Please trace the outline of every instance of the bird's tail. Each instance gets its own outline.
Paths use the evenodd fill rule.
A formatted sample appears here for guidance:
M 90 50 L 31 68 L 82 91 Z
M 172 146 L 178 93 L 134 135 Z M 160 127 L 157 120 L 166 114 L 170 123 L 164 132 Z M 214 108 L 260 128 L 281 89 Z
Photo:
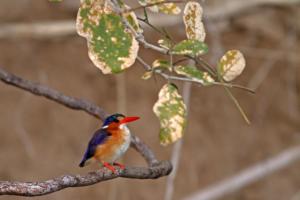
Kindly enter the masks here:
M 86 160 L 84 159 L 80 162 L 79 167 L 84 167 L 85 165 Z
M 95 159 L 93 158 L 87 158 L 89 159 L 83 158 L 79 165 L 79 167 L 83 167 L 88 165 L 95 161 Z

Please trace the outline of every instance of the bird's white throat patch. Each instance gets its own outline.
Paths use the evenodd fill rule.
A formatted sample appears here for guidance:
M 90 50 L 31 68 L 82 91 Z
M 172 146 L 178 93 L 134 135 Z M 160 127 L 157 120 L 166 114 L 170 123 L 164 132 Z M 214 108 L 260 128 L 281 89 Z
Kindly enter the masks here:
M 129 138 L 131 134 L 130 133 L 130 132 L 129 128 L 124 124 L 122 124 L 118 127 L 123 130 L 124 134 L 124 136 L 129 136 Z

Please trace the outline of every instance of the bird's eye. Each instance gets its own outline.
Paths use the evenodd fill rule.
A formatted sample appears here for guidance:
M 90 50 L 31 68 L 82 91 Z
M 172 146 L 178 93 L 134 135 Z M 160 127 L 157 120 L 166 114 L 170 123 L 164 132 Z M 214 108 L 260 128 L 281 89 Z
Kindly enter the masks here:
M 120 121 L 116 118 L 114 118 L 113 121 L 117 123 Z

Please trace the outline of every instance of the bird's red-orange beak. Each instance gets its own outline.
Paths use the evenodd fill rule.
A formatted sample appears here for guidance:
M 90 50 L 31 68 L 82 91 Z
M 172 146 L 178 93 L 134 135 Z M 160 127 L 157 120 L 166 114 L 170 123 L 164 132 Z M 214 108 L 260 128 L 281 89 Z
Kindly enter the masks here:
M 120 124 L 124 124 L 127 123 L 140 119 L 140 117 L 133 116 L 131 117 L 125 117 L 122 121 L 121 119 Z

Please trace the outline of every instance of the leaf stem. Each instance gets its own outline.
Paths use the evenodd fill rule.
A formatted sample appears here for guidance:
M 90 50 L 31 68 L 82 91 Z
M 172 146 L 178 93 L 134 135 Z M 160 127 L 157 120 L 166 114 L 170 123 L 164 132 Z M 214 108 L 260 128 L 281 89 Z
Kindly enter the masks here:
M 248 125 L 250 124 L 250 120 L 248 118 L 246 114 L 240 105 L 238 101 L 231 92 L 228 87 L 230 86 L 226 83 L 225 84 L 222 78 L 219 73 L 217 73 L 218 77 L 219 80 L 221 85 L 223 85 L 224 88 L 226 92 L 230 98 L 234 103 L 238 109 L 244 119 Z
M 230 88 L 225 87 L 224 88 L 226 92 L 232 100 L 237 107 L 242 116 L 248 125 L 249 123 L 250 125 L 250 121 L 244 111 L 240 105 L 238 101 L 233 95 L 229 89 Z
M 255 91 L 253 89 L 243 86 L 235 84 L 228 83 L 222 82 L 215 82 L 212 84 L 217 85 L 221 85 L 226 87 L 240 89 L 246 91 L 250 93 L 255 94 Z
M 204 87 L 203 82 L 202 82 L 196 79 L 192 79 L 187 77 L 176 76 L 165 73 L 166 72 L 158 71 L 154 70 L 154 73 L 161 75 L 164 78 L 168 80 L 173 80 L 190 82 L 199 84 Z M 256 93 L 252 89 L 242 86 L 234 84 L 222 82 L 213 82 L 210 84 L 215 85 L 219 85 L 224 87 L 225 88 L 234 88 L 243 90 L 252 93 Z M 143 66 L 144 67 L 146 71 L 148 71 L 152 70 L 152 67 L 148 64 L 140 57 L 138 55 L 137 59 Z M 184 59 L 174 62 L 176 63 L 181 62 L 185 60 L 182 60 Z

